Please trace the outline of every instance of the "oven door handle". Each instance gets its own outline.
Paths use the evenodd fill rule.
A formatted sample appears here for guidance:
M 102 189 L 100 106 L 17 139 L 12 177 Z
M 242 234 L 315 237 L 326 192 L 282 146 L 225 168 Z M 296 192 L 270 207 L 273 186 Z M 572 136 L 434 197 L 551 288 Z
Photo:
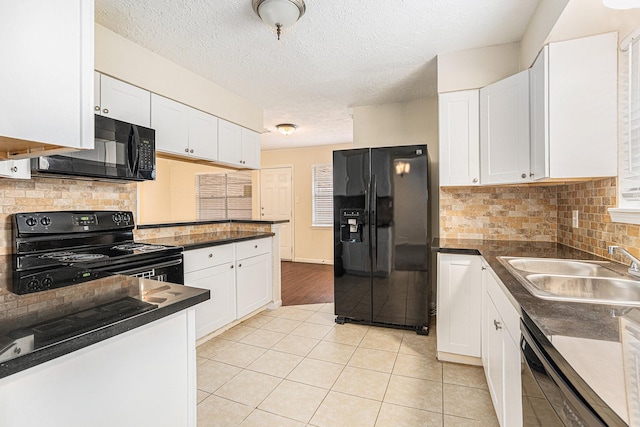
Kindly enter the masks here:
M 131 274 L 137 272 L 148 270 L 174 266 L 182 264 L 182 259 L 177 260 L 169 261 L 166 262 L 148 265 L 126 270 L 121 270 L 113 271 L 114 274 L 130 275 Z

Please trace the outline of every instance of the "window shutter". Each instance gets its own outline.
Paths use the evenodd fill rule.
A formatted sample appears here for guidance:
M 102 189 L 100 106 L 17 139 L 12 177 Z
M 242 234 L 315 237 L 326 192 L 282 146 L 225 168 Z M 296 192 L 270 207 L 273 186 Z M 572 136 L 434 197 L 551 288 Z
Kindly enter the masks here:
M 622 64 L 623 70 L 621 81 L 623 88 L 621 95 L 622 136 L 622 141 L 620 153 L 620 180 L 622 199 L 629 202 L 640 201 L 640 39 L 636 38 L 631 42 L 625 56 L 627 64 Z
M 312 226 L 333 226 L 333 173 L 331 164 L 312 165 L 312 216 Z

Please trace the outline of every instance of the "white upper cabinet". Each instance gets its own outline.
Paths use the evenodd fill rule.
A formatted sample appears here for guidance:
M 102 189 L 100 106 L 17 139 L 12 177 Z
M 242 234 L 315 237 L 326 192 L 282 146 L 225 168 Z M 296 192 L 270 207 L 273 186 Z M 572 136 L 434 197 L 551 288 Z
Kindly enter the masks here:
M 95 86 L 94 90 L 96 94 L 94 110 L 96 114 L 145 127 L 151 127 L 151 95 L 149 91 L 140 88 L 116 79 L 96 72 L 95 75 Z
M 609 33 L 583 38 L 550 44 L 542 50 L 532 68 L 530 76 L 531 112 L 531 170 L 534 180 L 615 176 L 617 172 L 617 33 Z
M 35 157 L 50 153 L 94 148 L 93 91 L 94 35 L 94 0 L 70 0 L 53 2 L 49 0 L 33 0 L 29 1 L 2 1 L 0 48 L 4 62 L 0 70 L 0 159 L 9 157 L 18 158 Z
M 214 116 L 208 114 L 172 100 L 152 93 L 151 100 L 151 126 L 156 132 L 156 148 L 158 152 L 187 157 L 192 157 L 213 161 L 217 160 L 218 141 L 217 136 L 218 119 Z
M 467 90 L 456 92 L 444 93 L 439 95 L 439 162 L 440 186 L 467 186 L 480 184 L 479 123 L 479 90 Z
M 481 183 L 486 184 L 523 183 L 530 182 L 529 87 L 529 69 L 490 85 L 480 90 L 480 157 Z
M 248 169 L 260 169 L 260 142 L 258 133 L 242 127 L 222 119 L 219 119 L 218 132 L 218 158 L 219 162 Z

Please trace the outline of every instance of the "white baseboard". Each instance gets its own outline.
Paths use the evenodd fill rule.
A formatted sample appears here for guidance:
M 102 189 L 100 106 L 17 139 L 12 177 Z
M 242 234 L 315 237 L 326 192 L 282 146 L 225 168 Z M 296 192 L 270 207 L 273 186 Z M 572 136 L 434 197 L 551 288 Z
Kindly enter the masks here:
M 318 259 L 297 258 L 296 258 L 294 258 L 293 262 L 309 263 L 318 264 L 322 264 L 333 265 L 333 261 Z
M 270 303 L 267 305 L 267 309 L 272 310 L 276 309 L 282 306 L 282 300 L 278 300 L 280 301 L 275 301 Z

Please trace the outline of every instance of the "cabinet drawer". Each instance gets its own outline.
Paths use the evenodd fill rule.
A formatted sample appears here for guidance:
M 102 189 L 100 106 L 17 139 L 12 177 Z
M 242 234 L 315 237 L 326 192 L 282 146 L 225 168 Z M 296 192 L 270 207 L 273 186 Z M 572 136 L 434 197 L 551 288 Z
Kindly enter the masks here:
M 242 259 L 251 257 L 267 253 L 269 253 L 271 249 L 272 242 L 271 238 L 263 238 L 236 243 L 236 259 Z
M 187 273 L 199 270 L 205 268 L 212 267 L 226 263 L 234 263 L 234 248 L 233 244 L 225 244 L 227 245 L 215 246 L 186 251 L 184 253 L 184 272 Z

